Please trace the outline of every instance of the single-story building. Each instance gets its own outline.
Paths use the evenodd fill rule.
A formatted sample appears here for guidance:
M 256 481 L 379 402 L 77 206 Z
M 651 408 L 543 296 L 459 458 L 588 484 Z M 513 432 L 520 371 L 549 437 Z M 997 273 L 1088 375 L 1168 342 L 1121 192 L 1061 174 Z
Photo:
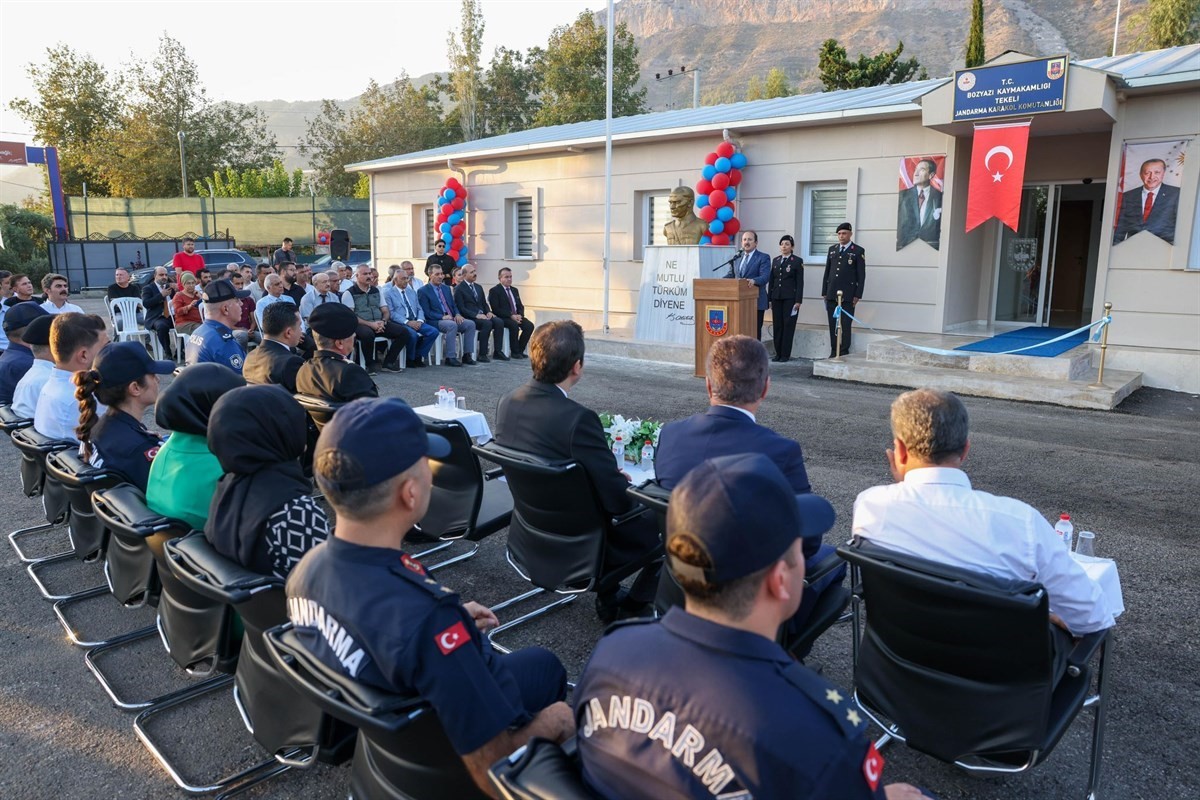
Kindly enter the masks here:
M 612 120 L 613 150 L 608 324 L 613 330 L 634 329 L 645 247 L 665 243 L 662 226 L 670 218 L 666 199 L 672 187 L 696 184 L 707 155 L 728 131 L 748 160 L 736 205 L 741 226 L 758 232 L 761 249 L 775 256 L 780 235 L 792 234 L 806 263 L 801 329 L 824 331 L 827 322 L 820 296 L 826 251 L 839 221 L 850 221 L 867 257 L 866 289 L 856 316 L 879 331 L 927 333 L 990 332 L 1030 325 L 1076 328 L 1102 317 L 1106 300 L 1115 306 L 1107 359 L 1112 368 L 1141 371 L 1146 385 L 1200 393 L 1200 152 L 1200 51 L 1200 45 L 1074 62 L 1007 53 L 974 70 L 949 78 L 641 115 Z M 371 246 L 381 267 L 405 258 L 422 260 L 432 250 L 437 193 L 449 176 L 457 176 L 469 191 L 466 242 L 486 284 L 509 266 L 535 321 L 570 316 L 592 331 L 602 328 L 605 304 L 604 275 L 605 124 L 603 120 L 542 128 L 351 165 L 371 177 Z M 1019 224 L 1015 232 L 994 219 L 966 231 L 975 123 L 1031 119 Z M 1006 98 L 978 98 L 986 81 L 1009 68 L 1042 69 L 1049 76 L 1021 89 L 1059 88 L 1058 105 L 1009 115 L 985 108 Z M 919 168 L 932 176 L 920 208 L 904 199 Z M 1162 185 L 1144 205 L 1141 175 Z M 1013 162 L 1002 154 L 988 158 L 990 169 Z M 797 355 L 824 356 L 825 343 Z

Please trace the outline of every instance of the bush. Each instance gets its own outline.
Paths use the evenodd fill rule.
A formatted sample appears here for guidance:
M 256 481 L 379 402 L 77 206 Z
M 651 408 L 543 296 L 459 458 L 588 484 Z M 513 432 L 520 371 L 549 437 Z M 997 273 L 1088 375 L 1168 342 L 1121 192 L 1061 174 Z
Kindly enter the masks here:
M 49 272 L 48 253 L 48 243 L 54 239 L 54 224 L 52 218 L 38 212 L 11 205 L 2 205 L 0 209 L 0 234 L 3 238 L 4 247 L 0 251 L 0 268 L 15 273 L 29 274 L 36 288 L 39 284 L 41 277 Z

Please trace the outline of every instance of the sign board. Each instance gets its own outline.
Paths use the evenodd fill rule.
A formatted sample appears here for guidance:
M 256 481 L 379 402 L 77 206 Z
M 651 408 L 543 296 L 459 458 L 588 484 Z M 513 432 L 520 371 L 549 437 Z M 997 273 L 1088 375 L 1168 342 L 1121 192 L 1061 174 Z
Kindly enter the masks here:
M 956 71 L 953 120 L 967 121 L 1063 111 L 1065 107 L 1065 95 L 1069 58 L 1065 55 L 1029 61 L 981 67 Z
M 644 251 L 643 270 L 634 337 L 640 341 L 651 341 L 693 346 L 696 326 L 693 281 L 698 278 L 722 277 L 725 271 L 721 266 L 735 251 L 722 247 L 692 245 L 688 246 L 647 246 Z
M 20 142 L 0 142 L 0 164 L 7 165 L 27 165 L 25 144 Z

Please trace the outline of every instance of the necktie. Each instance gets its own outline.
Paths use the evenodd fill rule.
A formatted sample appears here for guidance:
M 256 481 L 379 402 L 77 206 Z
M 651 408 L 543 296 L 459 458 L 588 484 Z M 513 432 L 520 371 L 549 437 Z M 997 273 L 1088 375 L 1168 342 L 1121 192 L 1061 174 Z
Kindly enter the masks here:
M 327 294 L 321 294 L 320 297 L 321 298 L 320 303 L 323 304 L 327 301 Z
M 743 257 L 742 261 L 739 267 L 739 271 L 744 278 L 746 269 L 749 257 L 749 253 L 745 253 Z
M 919 190 L 918 199 L 918 204 L 919 218 L 923 216 L 923 208 L 925 201 L 925 190 Z
M 1142 220 L 1144 224 L 1147 221 L 1152 209 L 1155 195 L 1153 192 L 1148 192 L 1146 196 L 1143 212 L 1143 216 Z
M 407 299 L 405 290 L 401 290 L 400 292 L 403 303 L 406 310 L 407 320 L 411 320 L 415 318 L 412 307 Z
M 481 289 L 476 282 L 475 284 L 472 284 L 474 291 L 481 306 L 482 306 L 483 302 L 483 297 Z
M 442 287 L 435 287 L 435 291 L 438 296 L 445 316 L 450 316 L 450 310 L 442 291 Z
M 518 313 L 517 306 L 511 291 L 512 290 L 505 286 L 505 291 L 510 303 L 510 314 Z

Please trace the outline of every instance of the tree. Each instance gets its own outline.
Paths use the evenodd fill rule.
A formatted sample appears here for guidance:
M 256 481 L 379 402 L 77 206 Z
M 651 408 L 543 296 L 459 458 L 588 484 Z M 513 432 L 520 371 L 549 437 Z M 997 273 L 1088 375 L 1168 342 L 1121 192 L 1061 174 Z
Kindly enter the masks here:
M 754 101 L 764 99 L 766 95 L 761 78 L 755 75 L 750 78 L 747 84 L 745 99 L 747 101 Z
M 194 181 L 196 194 L 203 197 L 253 198 L 276 197 L 294 197 L 308 194 L 302 169 L 297 168 L 289 175 L 280 160 L 275 159 L 270 167 L 259 169 L 251 169 L 240 172 L 228 167 L 225 172 L 215 171 L 209 179 Z
M 13 205 L 2 205 L 0 209 L 0 234 L 5 245 L 0 250 L 0 268 L 16 273 L 40 275 L 48 271 L 47 244 L 54 239 L 54 222 L 50 216 Z
M 928 77 L 927 73 L 914 58 L 903 61 L 898 60 L 904 49 L 902 41 L 894 51 L 885 51 L 874 56 L 867 56 L 860 53 L 857 61 L 852 62 L 848 60 L 845 48 L 839 45 L 837 39 L 828 39 L 823 44 L 819 53 L 818 67 L 821 80 L 826 91 L 866 87 L 887 84 L 896 84 L 915 79 L 922 80 Z
M 780 67 L 775 67 L 768 72 L 765 83 L 765 97 L 769 99 L 791 96 L 793 93 L 785 72 Z
M 97 168 L 94 151 L 106 137 L 120 115 L 121 77 L 111 75 L 89 55 L 77 53 L 64 43 L 48 49 L 46 64 L 32 64 L 25 68 L 37 93 L 36 99 L 15 99 L 10 106 L 31 124 L 38 140 L 57 149 L 64 192 L 75 195 L 82 195 L 82 186 L 86 181 L 90 194 L 108 194 L 108 186 Z
M 1194 44 L 1200 41 L 1200 0 L 1150 0 L 1148 7 L 1141 14 L 1144 26 L 1140 42 L 1146 49 L 1157 49 Z
M 986 59 L 985 52 L 983 6 L 982 0 L 973 0 L 971 20 L 965 55 L 965 67 L 970 68 L 982 65 Z
M 442 146 L 455 140 L 455 131 L 443 117 L 443 110 L 437 90 L 431 86 L 416 88 L 404 73 L 391 86 L 381 87 L 372 80 L 360 99 L 360 105 L 349 113 L 330 100 L 323 100 L 321 113 L 310 122 L 299 146 L 301 154 L 309 157 L 314 169 L 318 191 L 335 196 L 351 196 L 359 176 L 345 172 L 344 167 L 348 164 Z
M 606 31 L 591 13 L 584 11 L 571 26 L 558 26 L 552 33 L 546 49 L 541 69 L 541 106 L 534 118 L 538 126 L 557 125 L 604 118 L 606 105 Z M 613 72 L 613 117 L 621 117 L 645 112 L 646 89 L 636 90 L 639 70 L 637 46 L 625 23 L 619 23 L 614 33 Z
M 480 96 L 480 119 L 484 136 L 493 136 L 524 130 L 533 127 L 540 105 L 540 73 L 544 51 L 540 48 L 531 48 L 525 57 L 518 51 L 501 46 L 496 49 L 484 78 Z
M 485 25 L 479 5 L 479 0 L 462 0 L 461 19 L 461 28 L 457 33 L 452 31 L 448 38 L 450 73 L 449 80 L 450 96 L 457 101 L 458 119 L 464 141 L 471 141 L 480 138 L 481 132 L 478 110 L 481 88 L 481 71 L 480 58 Z

